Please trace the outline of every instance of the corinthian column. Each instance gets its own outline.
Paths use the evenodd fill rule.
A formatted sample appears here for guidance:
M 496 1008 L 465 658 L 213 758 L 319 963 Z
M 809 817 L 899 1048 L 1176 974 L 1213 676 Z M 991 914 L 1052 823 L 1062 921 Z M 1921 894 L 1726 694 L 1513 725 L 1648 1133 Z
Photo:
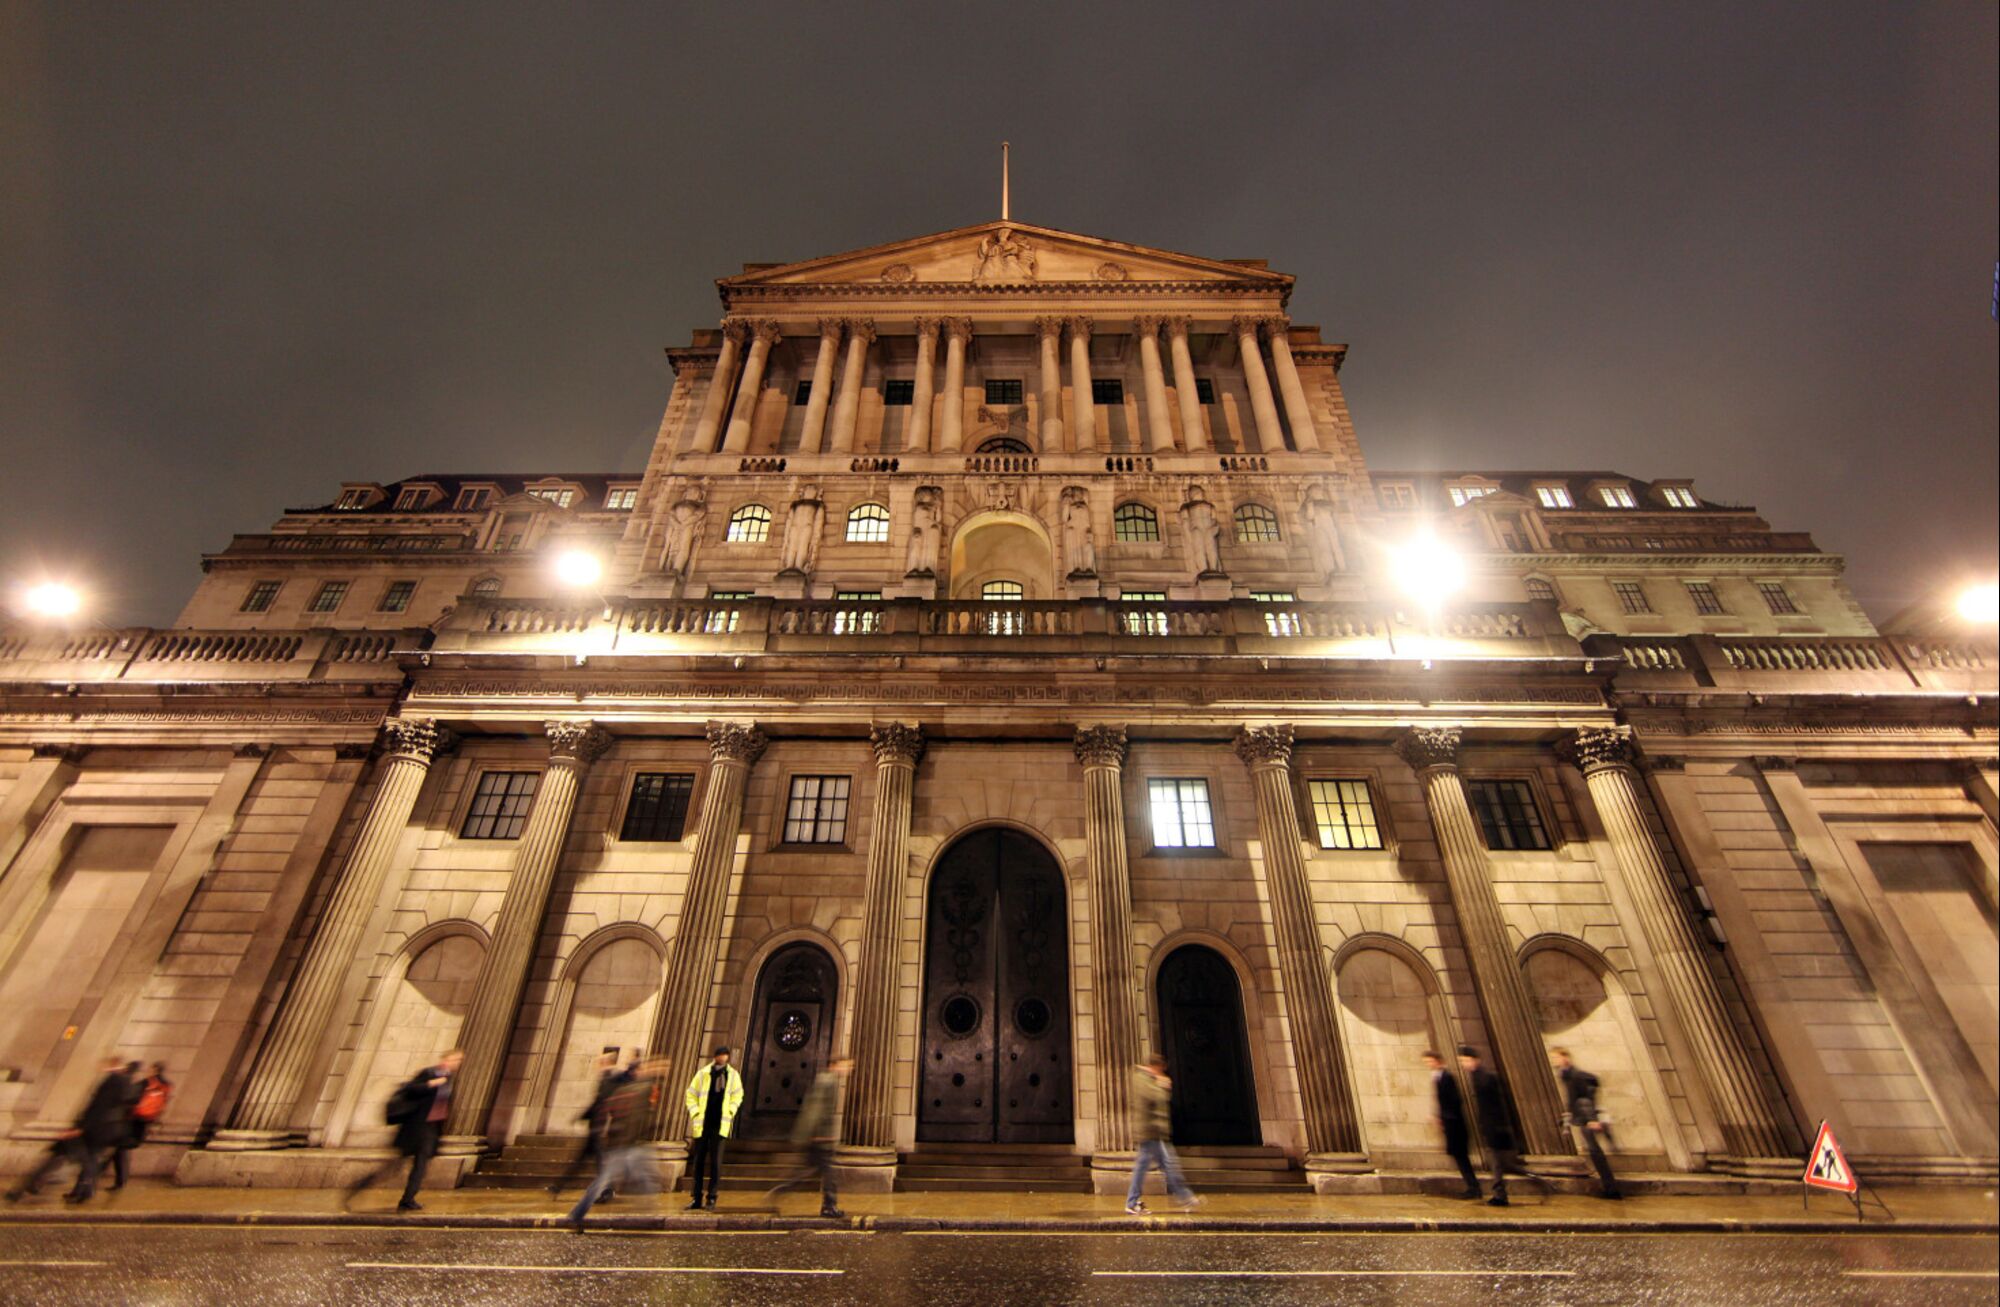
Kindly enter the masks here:
M 1194 374 L 1188 338 L 1189 320 L 1185 317 L 1168 317 L 1166 321 L 1170 352 L 1181 419 L 1184 448 L 1191 452 L 1205 451 L 1210 447 L 1204 422 L 1197 380 Z
M 653 1022 L 650 1052 L 670 1059 L 669 1084 L 683 1083 L 699 1060 L 707 1025 L 715 967 L 725 942 L 722 930 L 748 773 L 767 745 L 764 735 L 750 725 L 717 722 L 708 726 L 711 762 L 697 828 L 697 840 L 680 917 Z M 685 1133 L 686 1113 L 679 1093 L 664 1094 L 654 1139 L 681 1141 Z
M 1481 834 L 1469 807 L 1457 767 L 1460 732 L 1457 728 L 1414 729 L 1398 740 L 1397 752 L 1418 775 L 1438 843 L 1491 1050 L 1511 1090 L 1529 1154 L 1554 1155 L 1572 1152 L 1566 1129 L 1558 1125 L 1561 1102 L 1514 950 L 1509 944 Z
M 1259 440 L 1259 452 L 1268 453 L 1284 450 L 1285 444 L 1267 372 L 1264 366 L 1258 339 L 1262 318 L 1253 316 L 1238 316 L 1231 321 L 1238 341 L 1240 364 L 1244 372 Z
M 749 330 L 741 319 L 725 319 L 722 325 L 723 339 L 710 383 L 691 443 L 692 451 L 698 453 L 715 452 L 718 432 L 734 379 L 740 352 Z
M 305 1092 L 312 1061 L 328 1029 L 345 975 L 361 947 L 364 929 L 376 906 L 433 758 L 450 746 L 451 734 L 427 718 L 395 718 L 384 723 L 381 734 L 385 755 L 377 788 L 295 976 L 259 1053 L 228 1129 L 219 1131 L 208 1147 L 222 1151 L 282 1147 L 289 1141 L 296 1105 Z
M 949 453 L 958 452 L 963 443 L 964 397 L 964 376 L 966 353 L 972 333 L 972 324 L 969 318 L 953 318 L 945 321 L 946 343 L 946 360 L 938 443 L 940 451 Z
M 1154 452 L 1173 450 L 1173 434 L 1167 406 L 1165 384 L 1158 340 L 1162 319 L 1152 316 L 1141 316 L 1134 322 L 1138 336 L 1149 436 L 1148 448 Z
M 839 319 L 824 319 L 819 322 L 819 342 L 805 410 L 800 448 L 801 453 L 819 453 L 823 447 L 826 423 L 833 384 L 833 373 L 843 325 Z
M 1098 1096 L 1096 1154 L 1115 1170 L 1122 1164 L 1108 1155 L 1129 1154 L 1133 1148 L 1128 1119 L 1129 1078 L 1142 1053 L 1139 1023 L 1140 995 L 1131 954 L 1131 900 L 1122 790 L 1122 768 L 1128 748 L 1123 727 L 1098 726 L 1077 729 L 1074 748 L 1083 769 L 1089 883 Z
M 1577 731 L 1561 745 L 1561 755 L 1581 771 L 1616 858 L 1614 867 L 1634 911 L 1673 1012 L 1688 1043 L 1728 1149 L 1734 1160 L 1770 1169 L 1771 1159 L 1789 1159 L 1783 1131 L 1760 1087 L 1759 1078 L 1727 1012 L 1706 957 L 1646 821 L 1639 798 L 1630 732 L 1622 728 L 1585 728 Z
M 850 1050 L 855 1065 L 847 1085 L 843 1143 L 861 1155 L 842 1158 L 851 1164 L 886 1166 L 895 1164 L 893 1120 L 893 1064 L 902 897 L 908 866 L 908 842 L 915 772 L 924 750 L 923 734 L 915 725 L 887 724 L 870 728 L 877 764 L 863 918 L 863 933 L 857 966 Z
M 1307 1169 L 1323 1172 L 1358 1169 L 1363 1142 L 1311 897 L 1289 767 L 1293 748 L 1293 729 L 1287 725 L 1242 728 L 1235 739 L 1235 750 L 1251 773 L 1270 904 L 1307 1139 Z
M 940 322 L 934 318 L 918 318 L 915 323 L 917 352 L 912 402 L 912 412 L 906 433 L 905 448 L 913 452 L 924 452 L 929 449 L 935 393 L 935 359 Z
M 1075 450 L 1089 452 L 1095 449 L 1094 399 L 1092 393 L 1089 354 L 1089 344 L 1092 327 L 1091 319 L 1084 317 L 1068 318 L 1072 379 L 1072 421 L 1074 428 Z
M 770 351 L 782 337 L 778 325 L 770 321 L 759 321 L 753 324 L 754 333 L 742 374 L 724 443 L 724 452 L 739 453 L 747 451 L 764 374 Z
M 831 451 L 838 453 L 852 452 L 855 447 L 859 404 L 868 348 L 875 338 L 873 322 L 865 319 L 852 319 L 845 323 L 848 336 L 841 387 L 834 409 Z
M 466 1058 L 453 1090 L 446 1130 L 450 1152 L 472 1151 L 483 1136 L 498 1086 L 582 776 L 611 743 L 611 736 L 592 721 L 562 720 L 545 723 L 551 752 L 516 852 L 515 862 L 458 1040 Z
M 1061 317 L 1045 316 L 1037 318 L 1035 323 L 1039 346 L 1040 448 L 1043 454 L 1063 452 L 1064 447 L 1064 429 L 1061 398 L 1062 388 L 1060 353 Z
M 1317 452 L 1319 448 L 1316 431 L 1307 398 L 1290 351 L 1288 338 L 1289 320 L 1279 316 L 1268 321 L 1266 325 L 1273 363 L 1296 449 L 1302 452 Z

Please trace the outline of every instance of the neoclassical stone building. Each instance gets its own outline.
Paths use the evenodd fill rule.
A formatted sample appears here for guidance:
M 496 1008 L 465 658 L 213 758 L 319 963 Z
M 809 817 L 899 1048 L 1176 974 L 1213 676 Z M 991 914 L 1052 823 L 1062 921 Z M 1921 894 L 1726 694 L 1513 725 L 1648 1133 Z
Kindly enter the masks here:
M 718 1042 L 742 1050 L 751 1137 L 777 1136 L 817 1066 L 851 1052 L 844 1160 L 855 1183 L 917 1185 L 968 1167 L 1081 1185 L 1124 1164 L 1126 1069 L 1153 1048 L 1177 1068 L 1177 1133 L 1210 1176 L 1349 1191 L 1406 1187 L 1443 1168 L 1419 1054 L 1466 1041 L 1492 1051 L 1534 1155 L 1572 1156 L 1546 1049 L 1562 1044 L 1602 1077 L 1628 1168 L 1692 1176 L 1789 1177 L 1816 1122 L 1831 1120 L 1867 1175 L 1993 1178 L 1996 1158 L 1995 651 L 1990 633 L 1878 633 L 1844 587 L 1839 558 L 1689 484 L 1602 472 L 1395 473 L 1367 464 L 1342 392 L 1344 347 L 1284 317 L 1293 281 L 1257 260 L 1208 259 L 1001 222 L 721 279 L 722 325 L 669 352 L 676 380 L 647 466 L 623 474 L 433 475 L 357 483 L 217 552 L 175 629 L 0 632 L 0 1126 L 17 1162 L 71 1116 L 105 1053 L 167 1061 L 182 1086 L 151 1163 L 192 1183 L 334 1183 L 387 1139 L 380 1108 L 395 1080 L 454 1043 L 469 1053 L 447 1132 L 458 1176 L 504 1171 L 508 1146 L 573 1129 L 599 1048 L 661 1051 L 685 1069 Z M 658 1133 L 671 1160 L 685 1125 L 671 1105 Z

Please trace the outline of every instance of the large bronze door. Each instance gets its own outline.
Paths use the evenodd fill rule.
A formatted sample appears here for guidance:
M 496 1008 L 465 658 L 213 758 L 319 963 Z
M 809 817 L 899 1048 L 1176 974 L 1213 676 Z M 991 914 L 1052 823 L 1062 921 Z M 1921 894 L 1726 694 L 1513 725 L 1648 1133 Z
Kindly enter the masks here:
M 1173 1084 L 1171 1116 L 1174 1141 L 1186 1145 L 1256 1145 L 1262 1141 L 1250 1070 L 1238 981 L 1227 961 L 1213 950 L 1195 945 L 1179 947 L 1160 965 L 1157 982 L 1163 1052 Z
M 1073 1136 L 1065 881 L 1058 867 L 1037 843 L 1012 831 L 988 828 L 965 837 L 946 853 L 931 881 L 928 911 L 918 1139 L 924 1142 L 1067 1143 Z
M 813 1079 L 826 1064 L 831 1046 L 837 979 L 832 960 L 816 945 L 802 942 L 786 946 L 769 957 L 759 974 L 749 1045 L 744 1058 L 747 1106 L 738 1133 L 752 1137 L 785 1137 Z

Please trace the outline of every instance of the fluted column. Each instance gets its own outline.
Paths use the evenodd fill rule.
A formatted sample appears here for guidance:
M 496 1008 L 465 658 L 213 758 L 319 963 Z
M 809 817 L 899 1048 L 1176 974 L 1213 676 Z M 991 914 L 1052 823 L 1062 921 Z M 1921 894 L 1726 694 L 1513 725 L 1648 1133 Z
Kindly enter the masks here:
M 433 759 L 450 746 L 451 734 L 427 718 L 393 718 L 382 726 L 385 754 L 378 786 L 297 971 L 258 1054 L 228 1130 L 220 1131 L 209 1147 L 224 1150 L 284 1146 L 293 1124 L 293 1111 L 306 1090 L 311 1063 L 327 1031 L 345 975 L 361 947 L 364 929 L 375 909 Z
M 817 453 L 822 451 L 833 384 L 834 367 L 842 332 L 842 322 L 837 319 L 824 319 L 819 322 L 819 341 L 803 423 L 800 453 Z
M 1331 1155 L 1359 1155 L 1363 1147 L 1358 1115 L 1337 1021 L 1337 1013 L 1311 898 L 1290 771 L 1294 731 L 1287 725 L 1242 728 L 1235 739 L 1235 750 L 1251 773 L 1270 904 L 1306 1132 L 1309 1170 L 1343 1169 Z
M 834 407 L 831 449 L 837 453 L 847 453 L 855 450 L 859 405 L 868 348 L 876 338 L 873 322 L 865 319 L 850 319 L 844 324 L 848 333 L 847 346 L 840 391 Z
M 904 444 L 907 451 L 927 452 L 930 444 L 935 393 L 935 358 L 940 324 L 936 318 L 917 318 L 916 323 L 916 343 L 917 351 L 911 415 Z
M 556 720 L 545 724 L 551 752 L 516 851 L 515 862 L 458 1040 L 466 1058 L 453 1092 L 445 1133 L 455 1152 L 469 1149 L 484 1133 L 502 1072 L 582 777 L 612 742 L 609 733 L 588 720 Z
M 1136 318 L 1135 327 L 1138 337 L 1149 439 L 1148 446 L 1152 452 L 1171 451 L 1174 446 L 1171 421 L 1168 413 L 1164 376 L 1158 340 L 1162 319 L 1152 316 Z
M 1193 369 L 1188 338 L 1189 319 L 1182 317 L 1168 317 L 1166 321 L 1170 353 L 1181 420 L 1184 448 L 1191 452 L 1206 451 L 1210 446 L 1204 421 L 1197 381 Z
M 959 452 L 963 443 L 965 359 L 972 331 L 971 319 L 953 318 L 945 321 L 946 357 L 942 402 L 938 430 L 939 434 L 938 447 L 941 452 Z
M 708 726 L 711 762 L 697 828 L 697 838 L 680 917 L 654 1017 L 649 1051 L 670 1059 L 669 1083 L 684 1082 L 701 1059 L 701 1046 L 706 1034 L 715 968 L 725 942 L 722 932 L 748 774 L 768 743 L 762 733 L 747 724 L 717 722 Z M 679 1093 L 665 1093 L 654 1138 L 680 1141 L 685 1135 L 686 1113 Z
M 1069 332 L 1072 394 L 1072 422 L 1074 430 L 1074 446 L 1077 451 L 1090 452 L 1096 449 L 1094 412 L 1089 355 L 1089 344 L 1093 323 L 1088 317 L 1071 317 L 1066 324 Z
M 1622 728 L 1587 728 L 1576 731 L 1563 743 L 1561 754 L 1581 771 L 1615 856 L 1615 865 L 1678 1023 L 1689 1044 L 1729 1152 L 1738 1160 L 1787 1158 L 1785 1135 L 1761 1088 L 1759 1078 L 1729 1016 L 1706 959 L 1706 950 L 1694 929 L 1645 818 L 1638 793 L 1630 732 Z
M 894 723 L 874 726 L 869 734 L 877 762 L 860 951 L 857 963 L 850 1045 L 854 1066 L 847 1085 L 843 1143 L 852 1148 L 871 1150 L 894 1161 L 893 1100 L 893 1065 L 902 900 L 908 868 L 908 845 L 915 772 L 925 748 L 921 730 L 913 725 Z
M 735 380 L 736 369 L 743 344 L 748 334 L 748 326 L 741 319 L 725 319 L 722 325 L 723 338 L 709 389 L 706 395 L 691 443 L 692 451 L 698 453 L 715 452 L 722 418 Z
M 748 451 L 757 404 L 770 351 L 782 337 L 780 329 L 773 321 L 759 321 L 753 324 L 753 334 L 724 443 L 724 452 L 740 453 Z
M 1307 397 L 1289 347 L 1289 318 L 1278 317 L 1268 321 L 1266 327 L 1273 363 L 1292 433 L 1294 447 L 1300 452 L 1318 452 L 1319 444 Z
M 1060 354 L 1061 317 L 1046 316 L 1035 319 L 1039 346 L 1040 436 L 1040 450 L 1045 454 L 1062 452 L 1064 448 L 1064 425 L 1062 413 L 1062 384 Z
M 1557 1124 L 1562 1104 L 1514 949 L 1509 944 L 1481 834 L 1470 809 L 1457 767 L 1460 732 L 1456 727 L 1411 730 L 1398 741 L 1397 752 L 1418 776 L 1436 836 L 1491 1050 L 1511 1090 L 1528 1152 L 1545 1155 L 1571 1153 L 1567 1131 Z
M 1259 452 L 1269 453 L 1284 450 L 1285 444 L 1268 375 L 1263 362 L 1258 339 L 1262 317 L 1240 316 L 1232 320 L 1239 347 L 1239 359 L 1245 378 L 1259 440 Z
M 1098 726 L 1077 729 L 1074 748 L 1084 771 L 1084 794 L 1090 902 L 1098 1111 L 1096 1154 L 1130 1153 L 1134 1146 L 1130 1134 L 1128 1110 L 1129 1078 L 1143 1051 L 1139 1025 L 1140 995 L 1130 944 L 1132 911 L 1122 788 L 1122 768 L 1128 749 L 1123 727 Z

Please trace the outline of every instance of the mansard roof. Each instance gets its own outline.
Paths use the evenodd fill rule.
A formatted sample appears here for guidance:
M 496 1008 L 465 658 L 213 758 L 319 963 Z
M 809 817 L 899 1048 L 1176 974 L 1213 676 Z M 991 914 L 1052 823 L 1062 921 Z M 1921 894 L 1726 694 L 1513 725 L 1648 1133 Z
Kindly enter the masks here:
M 1662 478 L 1650 480 L 1611 470 L 1510 470 L 1464 469 L 1409 471 L 1369 468 L 1370 479 L 1375 483 L 1410 483 L 1434 492 L 1451 483 L 1478 481 L 1496 484 L 1502 492 L 1532 500 L 1537 486 L 1561 485 L 1569 489 L 1578 511 L 1604 508 L 1587 496 L 1591 487 L 1604 484 L 1628 484 L 1644 512 L 1659 506 L 1655 491 L 1666 487 L 1691 488 L 1689 478 Z M 1755 512 L 1747 506 L 1723 503 L 1697 496 L 1699 510 L 1674 509 L 1678 512 L 1705 510 Z

